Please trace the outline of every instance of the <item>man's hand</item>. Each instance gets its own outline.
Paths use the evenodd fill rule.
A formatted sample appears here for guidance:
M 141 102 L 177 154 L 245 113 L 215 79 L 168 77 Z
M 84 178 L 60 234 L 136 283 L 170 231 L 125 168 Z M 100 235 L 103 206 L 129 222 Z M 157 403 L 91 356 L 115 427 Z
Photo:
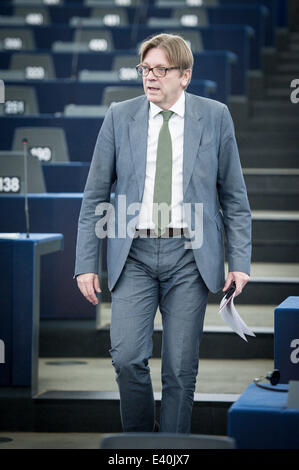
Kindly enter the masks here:
M 223 291 L 225 291 L 229 288 L 233 281 L 234 281 L 236 285 L 235 296 L 239 295 L 241 293 L 243 288 L 249 280 L 250 278 L 247 274 L 242 272 L 235 271 L 233 272 L 229 272 L 224 286 Z
M 100 286 L 98 275 L 94 273 L 86 273 L 79 275 L 75 278 L 77 279 L 77 284 L 81 292 L 87 300 L 93 304 L 93 305 L 97 305 L 98 304 L 98 300 L 96 295 L 95 292 L 102 292 Z

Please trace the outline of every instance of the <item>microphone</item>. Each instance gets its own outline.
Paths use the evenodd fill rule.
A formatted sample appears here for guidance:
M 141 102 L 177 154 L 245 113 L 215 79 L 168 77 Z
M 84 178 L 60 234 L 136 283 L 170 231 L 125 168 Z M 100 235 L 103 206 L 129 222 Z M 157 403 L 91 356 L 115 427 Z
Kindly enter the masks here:
M 75 80 L 77 79 L 77 75 L 78 63 L 79 55 L 78 51 L 75 50 L 72 57 L 71 72 L 71 78 Z M 78 28 L 78 34 L 77 38 L 79 43 L 80 43 L 82 30 L 83 22 L 82 20 L 81 22 L 81 18 L 78 18 L 77 26 Z
M 267 373 L 266 377 L 254 378 L 253 383 L 257 386 L 264 389 L 273 391 L 282 392 L 288 392 L 288 390 L 279 388 L 275 388 L 275 386 L 279 383 L 280 377 L 280 373 L 279 369 L 275 369 L 272 371 Z M 262 379 L 266 379 L 271 383 L 272 387 L 265 385 L 261 383 Z
M 24 137 L 22 141 L 23 146 L 24 156 L 24 184 L 25 204 L 25 210 L 26 230 L 26 238 L 30 238 L 29 219 L 28 198 L 28 183 L 27 162 L 27 148 L 28 140 Z

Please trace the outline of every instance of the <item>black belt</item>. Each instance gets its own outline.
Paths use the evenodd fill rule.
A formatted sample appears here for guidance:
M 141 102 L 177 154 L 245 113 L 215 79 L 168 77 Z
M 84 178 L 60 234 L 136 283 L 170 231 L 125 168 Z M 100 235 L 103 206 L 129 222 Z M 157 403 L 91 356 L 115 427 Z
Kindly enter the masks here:
M 164 233 L 160 238 L 174 238 L 178 237 L 178 238 L 184 235 L 184 231 L 186 231 L 186 236 L 188 229 L 186 228 L 166 228 L 165 232 Z M 136 229 L 136 232 L 138 236 L 145 237 L 158 238 L 158 236 L 155 232 L 154 229 Z

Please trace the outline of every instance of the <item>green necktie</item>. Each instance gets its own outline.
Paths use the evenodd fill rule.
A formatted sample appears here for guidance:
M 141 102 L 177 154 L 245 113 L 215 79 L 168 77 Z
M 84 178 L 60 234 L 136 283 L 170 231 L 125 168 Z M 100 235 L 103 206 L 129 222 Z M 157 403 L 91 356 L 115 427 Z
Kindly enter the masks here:
M 170 111 L 162 111 L 161 113 L 163 117 L 163 124 L 159 133 L 157 153 L 156 164 L 156 168 L 153 203 L 154 203 L 153 210 L 153 221 L 155 225 L 155 231 L 158 236 L 160 236 L 164 233 L 166 226 L 171 222 L 172 175 L 172 144 L 171 137 L 168 125 L 168 122 L 174 112 Z M 158 204 L 161 204 L 164 203 L 164 212 L 161 218 L 161 212 L 163 212 L 163 206 L 161 205 L 159 210 Z

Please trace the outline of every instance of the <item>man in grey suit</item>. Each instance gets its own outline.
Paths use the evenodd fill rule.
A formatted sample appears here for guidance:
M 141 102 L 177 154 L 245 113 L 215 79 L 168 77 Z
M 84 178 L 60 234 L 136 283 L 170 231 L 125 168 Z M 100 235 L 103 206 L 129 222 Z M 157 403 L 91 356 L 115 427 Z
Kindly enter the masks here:
M 191 79 L 193 63 L 193 55 L 188 45 L 180 36 L 161 34 L 144 42 L 140 49 L 141 62 L 137 69 L 143 80 L 145 95 L 112 105 L 107 112 L 98 137 L 86 185 L 79 219 L 75 273 L 79 289 L 92 304 L 97 305 L 97 293 L 101 292 L 98 275 L 99 239 L 103 238 L 104 221 L 108 221 L 107 250 L 108 283 L 112 299 L 111 324 L 110 328 L 112 360 L 120 393 L 121 418 L 124 431 L 154 431 L 155 407 L 148 361 L 152 353 L 152 337 L 155 314 L 159 306 L 163 321 L 162 364 L 162 393 L 160 419 L 160 432 L 190 433 L 192 407 L 198 366 L 200 340 L 209 291 L 215 293 L 221 289 L 225 291 L 235 282 L 237 296 L 249 280 L 251 251 L 251 215 L 234 133 L 234 127 L 227 106 L 216 101 L 189 94 L 185 91 Z M 225 282 L 224 267 L 224 233 L 227 246 L 228 274 Z M 110 200 L 111 187 L 115 183 L 115 200 Z

